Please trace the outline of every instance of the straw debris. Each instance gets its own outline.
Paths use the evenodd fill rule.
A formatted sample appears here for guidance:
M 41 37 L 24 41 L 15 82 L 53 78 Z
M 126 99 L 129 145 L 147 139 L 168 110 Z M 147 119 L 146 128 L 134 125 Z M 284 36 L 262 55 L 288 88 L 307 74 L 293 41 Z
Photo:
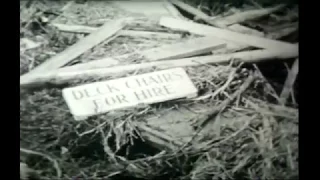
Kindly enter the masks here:
M 62 96 L 62 88 L 66 87 L 136 75 L 159 70 L 164 67 L 150 67 L 128 72 L 109 74 L 107 76 L 69 80 L 68 84 L 54 85 L 45 84 L 37 89 L 22 89 L 20 93 L 20 166 L 20 174 L 27 167 L 41 179 L 117 179 L 122 178 L 139 179 L 178 179 L 185 180 L 208 179 L 297 179 L 299 175 L 298 166 L 298 157 L 299 116 L 297 99 L 298 87 L 297 79 L 290 83 L 291 94 L 286 93 L 287 102 L 281 104 L 279 98 L 288 74 L 283 75 L 281 81 L 265 72 L 263 63 L 275 63 L 271 60 L 261 63 L 241 62 L 236 59 L 231 59 L 222 63 L 203 63 L 196 66 L 183 67 L 199 91 L 198 96 L 190 99 L 181 99 L 148 105 L 141 105 L 90 117 L 84 121 L 75 121 Z M 36 1 L 27 8 L 21 3 L 21 23 L 20 36 L 40 45 L 27 50 L 21 43 L 20 62 L 20 75 L 30 72 L 36 67 L 87 36 L 88 32 L 82 33 L 63 32 L 49 24 L 59 24 L 85 26 L 97 28 L 107 21 L 130 17 L 130 13 L 117 8 L 108 2 L 92 1 L 81 4 L 74 2 L 70 4 L 52 1 Z M 157 20 L 135 14 L 132 23 L 124 27 L 123 31 L 145 31 L 178 34 L 179 38 L 116 36 L 109 42 L 102 42 L 75 59 L 69 65 L 93 62 L 97 59 L 110 58 L 117 62 L 114 67 L 149 62 L 147 58 L 140 55 L 141 51 L 172 44 L 176 44 L 201 36 L 162 27 Z M 284 23 L 285 15 L 271 13 L 279 18 L 269 18 L 268 21 Z M 259 38 L 279 37 L 274 29 L 270 33 L 264 32 Z M 246 26 L 260 23 L 250 20 L 242 20 L 241 25 Z M 250 52 L 254 47 L 247 47 L 238 51 Z M 224 17 L 224 13 L 220 13 L 215 22 Z M 294 64 L 292 59 L 286 59 L 287 64 Z M 288 23 L 292 24 L 295 19 L 288 18 Z M 244 7 L 234 13 L 246 11 Z M 225 47 L 223 54 L 229 54 Z M 47 22 L 37 22 L 46 18 Z M 291 29 L 290 34 L 295 33 L 295 29 Z M 275 60 L 283 66 L 283 62 Z M 281 28 L 278 32 L 285 33 Z M 208 54 L 196 55 L 203 56 Z

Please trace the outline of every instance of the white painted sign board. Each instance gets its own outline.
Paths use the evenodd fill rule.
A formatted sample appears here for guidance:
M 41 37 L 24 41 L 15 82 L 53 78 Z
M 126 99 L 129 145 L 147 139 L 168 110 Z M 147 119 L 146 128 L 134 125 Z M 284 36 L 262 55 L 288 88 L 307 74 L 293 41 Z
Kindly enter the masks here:
M 84 85 L 62 89 L 63 96 L 71 112 L 77 121 L 93 115 L 101 114 L 110 111 L 135 106 L 139 104 L 151 104 L 185 97 L 190 98 L 197 96 L 197 89 L 192 82 L 183 68 L 176 68 L 149 73 L 101 82 L 92 83 Z

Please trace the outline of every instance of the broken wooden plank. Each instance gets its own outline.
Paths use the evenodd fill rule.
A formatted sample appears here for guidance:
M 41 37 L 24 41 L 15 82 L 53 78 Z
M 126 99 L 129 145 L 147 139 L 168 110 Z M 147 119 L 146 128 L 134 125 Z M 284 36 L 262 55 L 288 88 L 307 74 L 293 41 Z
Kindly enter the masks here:
M 141 51 L 139 54 L 143 56 L 150 61 L 154 61 L 170 59 L 176 59 L 189 57 L 206 53 L 219 49 L 223 48 L 227 45 L 221 40 L 209 37 L 204 37 L 206 38 L 201 38 L 191 39 L 185 42 L 171 45 L 167 45 L 162 47 Z M 123 59 L 128 57 L 133 54 L 126 54 L 110 58 L 106 58 L 95 60 L 85 63 L 78 64 L 71 66 L 67 66 L 59 69 L 58 72 L 67 72 L 83 70 L 94 69 L 113 66 L 118 64 L 120 62 L 116 59 Z
M 154 61 L 170 59 L 175 59 L 184 58 L 211 52 L 211 51 L 223 48 L 227 45 L 219 39 L 208 37 L 204 37 L 206 38 L 201 38 L 191 39 L 185 42 L 174 44 L 142 51 L 139 54 L 146 58 L 146 59 L 150 61 Z M 87 63 L 83 63 L 65 67 L 58 70 L 59 71 L 69 72 L 90 69 L 95 69 L 103 67 L 107 67 L 116 65 L 120 62 L 116 59 L 122 59 L 127 58 L 133 54 L 124 54 L 126 55 L 115 56 L 117 57 L 105 58 L 91 61 Z
M 184 58 L 211 52 L 212 50 L 219 49 L 226 47 L 226 43 L 223 41 L 215 38 L 205 37 L 200 37 L 202 38 L 197 38 L 188 40 L 184 42 L 174 44 L 170 45 L 166 45 L 161 47 L 155 48 L 138 53 L 142 55 L 146 58 L 151 61 L 163 60 L 172 59 Z
M 192 22 L 167 17 L 163 17 L 162 19 L 161 17 L 159 24 L 168 28 L 185 31 L 195 34 L 208 36 L 212 36 L 223 39 L 229 41 L 234 42 L 245 45 L 250 46 L 262 48 L 278 50 L 279 49 L 290 49 L 295 48 L 296 45 L 292 45 L 292 44 L 265 38 L 248 35 L 235 32 L 218 28 L 213 27 Z
M 203 19 L 201 20 L 207 21 L 211 23 L 209 20 L 213 18 L 211 17 L 199 10 L 185 3 L 180 1 L 181 0 L 171 0 L 171 4 L 172 3 L 178 7 L 191 14 L 198 18 Z
M 272 59 L 283 59 L 294 58 L 298 57 L 298 47 L 296 46 L 290 49 L 276 50 L 257 50 L 245 52 L 241 52 L 229 54 L 219 55 L 214 55 L 198 57 L 194 57 L 175 60 L 169 60 L 127 65 L 106 68 L 102 68 L 90 70 L 66 72 L 52 71 L 45 73 L 36 74 L 32 77 L 27 79 L 26 78 L 22 79 L 20 77 L 20 87 L 27 87 L 40 86 L 47 83 L 57 84 L 61 84 L 69 82 L 75 80 L 83 78 L 94 77 L 104 77 L 116 74 L 125 74 L 129 72 L 155 67 L 159 69 L 165 69 L 177 67 L 196 66 L 205 64 L 226 63 L 234 59 L 245 62 L 249 63 L 269 60 Z
M 167 9 L 174 18 L 183 19 L 185 19 L 183 15 L 180 14 L 180 13 L 173 5 L 170 1 L 171 0 L 163 0 L 163 4 L 166 9 L 167 7 Z
M 63 72 L 80 71 L 82 70 L 95 69 L 106 67 L 114 66 L 119 64 L 119 61 L 113 58 L 104 58 L 102 59 L 94 60 L 84 63 L 76 64 L 71 66 L 67 66 L 62 68 L 60 68 L 56 71 Z
M 204 13 L 200 10 L 178 0 L 173 0 L 172 3 L 189 13 L 195 16 L 196 19 L 200 19 L 202 20 L 208 24 L 221 28 L 225 29 L 229 29 L 229 30 L 241 33 L 246 32 L 246 34 L 251 33 L 251 35 L 255 35 L 259 34 L 260 37 L 260 33 L 256 32 L 258 31 L 241 25 L 239 24 L 234 24 L 234 26 L 230 27 L 227 26 L 222 23 L 219 23 L 219 21 L 214 21 L 214 20 L 219 18 L 215 17 L 211 17 Z
M 245 34 L 261 37 L 264 37 L 265 36 L 263 32 L 250 28 L 249 28 L 245 26 L 243 26 L 239 24 L 235 24 L 228 26 L 227 30 L 228 28 L 229 30 Z
M 171 0 L 172 3 L 183 10 L 195 16 L 194 19 L 200 19 L 209 24 L 218 27 L 220 27 L 219 24 L 216 23 L 212 21 L 213 17 L 211 17 L 199 10 L 198 9 L 191 6 L 179 0 Z M 220 28 L 225 28 L 225 26 L 224 26 Z
M 233 24 L 240 23 L 251 20 L 254 20 L 268 15 L 280 10 L 286 6 L 282 5 L 277 5 L 277 6 L 269 8 L 254 10 L 250 10 L 239 13 L 225 17 L 219 18 L 212 20 L 217 24 L 224 26 L 228 26 Z
M 119 37 L 120 36 L 138 37 L 143 38 L 158 38 L 173 39 L 177 39 L 181 38 L 181 34 L 177 34 L 162 32 L 143 31 L 127 30 L 122 30 L 118 32 Z M 54 26 L 59 30 L 63 32 L 78 33 L 84 33 L 86 34 L 91 33 L 95 31 L 100 28 L 80 25 L 69 25 L 54 23 L 56 24 L 51 24 Z
M 51 58 L 34 69 L 30 72 L 20 77 L 22 79 L 26 78 L 31 75 L 34 74 L 48 71 L 59 68 L 65 65 L 73 60 L 78 57 L 85 52 L 104 41 L 108 41 L 109 40 L 119 31 L 125 26 L 126 22 L 127 19 L 119 19 L 121 20 L 117 20 L 105 23 L 101 28 L 93 33 L 85 37 L 76 43 L 57 55 Z
M 292 66 L 291 70 L 289 71 L 285 82 L 284 85 L 283 89 L 280 95 L 280 103 L 284 105 L 286 102 L 288 98 L 291 93 L 297 76 L 299 72 L 299 59 L 296 59 Z
M 142 38 L 154 38 L 171 39 L 180 39 L 182 36 L 180 34 L 176 34 L 164 32 L 160 32 L 144 31 L 127 30 L 123 30 L 119 32 L 119 36 L 137 37 Z
M 27 38 L 21 38 L 20 41 L 20 52 L 23 53 L 25 51 L 36 48 L 41 46 L 41 43 L 37 42 L 35 42 Z
M 64 32 L 79 33 L 85 33 L 89 34 L 99 29 L 98 27 L 93 27 L 81 25 L 71 25 L 56 23 L 52 23 L 54 24 L 50 24 L 55 27 L 60 31 Z
M 266 35 L 261 35 L 264 33 L 260 32 L 248 32 L 252 29 L 248 29 L 247 33 L 248 34 L 256 35 L 257 36 L 262 37 L 266 37 L 270 39 L 274 39 L 276 40 L 280 39 L 297 31 L 297 27 L 293 27 L 288 27 L 284 29 L 278 30 L 280 31 L 270 33 Z M 241 45 L 230 42 L 228 42 L 227 47 L 224 49 L 220 49 L 212 51 L 213 54 L 222 54 L 236 52 L 244 50 L 250 47 L 251 46 L 245 45 Z M 241 28 L 246 27 L 244 26 L 240 26 L 237 30 L 237 32 L 245 31 L 247 30 Z M 229 28 L 230 28 L 234 26 L 237 26 L 237 24 L 235 24 L 228 27 Z M 245 32 L 243 33 L 247 34 Z
M 288 28 L 296 27 L 298 30 L 299 24 L 299 22 L 290 22 L 292 23 L 287 23 L 275 25 L 270 26 L 270 25 L 257 24 L 257 26 L 262 29 L 263 29 L 263 31 L 270 33 L 277 32 L 282 30 Z
M 292 34 L 298 31 L 298 25 L 293 26 L 295 25 L 287 27 L 286 27 L 282 29 L 276 30 L 278 31 L 272 32 L 267 34 L 266 37 L 272 39 L 280 39 L 287 36 Z

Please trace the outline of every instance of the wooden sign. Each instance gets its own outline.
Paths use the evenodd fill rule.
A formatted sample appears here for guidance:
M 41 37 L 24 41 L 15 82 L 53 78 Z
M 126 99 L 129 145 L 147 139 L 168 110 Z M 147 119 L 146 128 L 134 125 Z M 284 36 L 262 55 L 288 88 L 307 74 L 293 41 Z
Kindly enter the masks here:
M 89 116 L 105 113 L 109 111 L 135 106 L 139 104 L 151 104 L 185 97 L 190 98 L 197 96 L 197 89 L 187 75 L 183 68 L 173 68 L 175 69 L 164 70 L 140 75 L 123 78 L 101 82 L 94 83 L 63 89 L 63 96 L 71 112 L 76 120 L 82 120 Z

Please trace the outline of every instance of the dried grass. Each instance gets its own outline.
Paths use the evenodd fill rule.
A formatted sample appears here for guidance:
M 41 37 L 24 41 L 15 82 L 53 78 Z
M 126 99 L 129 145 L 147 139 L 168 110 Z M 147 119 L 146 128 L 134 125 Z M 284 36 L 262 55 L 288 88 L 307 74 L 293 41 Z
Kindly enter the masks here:
M 222 112 L 218 113 L 210 122 L 210 128 L 204 128 L 202 133 L 196 138 L 196 142 L 175 150 L 158 150 L 149 145 L 140 133 L 139 126 L 145 122 L 148 117 L 155 116 L 160 112 L 187 107 L 200 114 L 199 119 L 204 115 L 204 106 L 217 107 L 234 94 L 244 82 L 252 71 L 243 67 L 234 61 L 230 64 L 216 66 L 210 65 L 185 68 L 191 79 L 200 91 L 198 99 L 181 100 L 151 105 L 145 105 L 93 117 L 85 121 L 75 122 L 62 97 L 60 88 L 46 88 L 20 97 L 20 134 L 21 158 L 33 169 L 37 170 L 42 179 L 54 179 L 58 178 L 69 179 L 76 177 L 80 179 L 115 179 L 122 177 L 149 179 L 161 178 L 170 179 L 298 179 L 298 109 L 290 107 L 272 104 L 268 100 L 273 91 L 269 89 L 265 78 L 259 74 L 255 74 L 254 81 L 249 88 L 230 103 L 225 105 Z M 142 58 L 137 56 L 139 50 L 171 43 L 175 40 L 143 39 L 117 37 L 112 43 L 99 45 L 76 60 L 80 63 L 107 56 L 115 56 L 132 53 L 136 58 L 126 59 L 121 59 L 121 63 L 142 62 Z M 28 71 L 45 60 L 69 46 L 84 36 L 58 32 L 56 29 L 46 29 L 45 33 L 38 34 L 44 41 L 41 47 L 20 53 L 20 74 Z M 127 15 L 101 2 L 90 2 L 91 6 L 75 5 L 54 21 L 61 23 L 80 24 L 90 24 L 93 20 L 102 19 L 112 19 Z M 154 71 L 156 68 L 105 78 L 111 79 Z M 33 33 L 28 28 L 23 36 L 38 42 Z M 74 82 L 73 85 L 96 81 L 101 79 L 90 79 L 84 81 Z M 27 14 L 32 13 L 34 9 L 30 8 Z

